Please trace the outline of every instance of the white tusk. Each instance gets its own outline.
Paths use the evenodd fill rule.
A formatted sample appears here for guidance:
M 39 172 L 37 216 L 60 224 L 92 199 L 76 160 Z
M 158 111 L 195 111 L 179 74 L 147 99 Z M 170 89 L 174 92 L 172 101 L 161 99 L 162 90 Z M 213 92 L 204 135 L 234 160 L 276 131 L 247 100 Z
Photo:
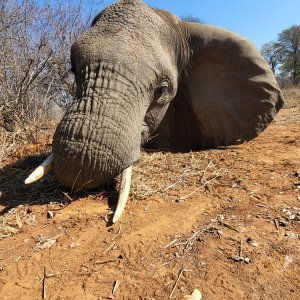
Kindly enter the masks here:
M 130 166 L 122 172 L 121 177 L 120 190 L 119 194 L 117 207 L 112 222 L 115 223 L 119 220 L 125 208 L 128 197 L 130 190 L 131 181 L 132 173 L 132 166 Z
M 40 166 L 35 169 L 25 181 L 25 184 L 30 184 L 36 182 L 52 170 L 53 164 L 53 154 L 51 154 Z

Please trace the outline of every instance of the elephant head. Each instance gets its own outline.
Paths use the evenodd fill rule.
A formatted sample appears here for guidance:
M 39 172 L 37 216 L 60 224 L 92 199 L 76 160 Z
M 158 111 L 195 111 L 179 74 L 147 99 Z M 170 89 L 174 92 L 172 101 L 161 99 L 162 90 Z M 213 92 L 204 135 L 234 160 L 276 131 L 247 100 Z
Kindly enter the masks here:
M 64 186 L 92 188 L 102 185 L 134 164 L 139 158 L 141 145 L 148 142 L 148 146 L 186 151 L 243 143 L 255 137 L 267 127 L 283 104 L 282 95 L 272 72 L 256 48 L 244 38 L 225 29 L 196 23 L 184 22 L 169 12 L 148 7 L 140 0 L 121 0 L 105 8 L 94 20 L 90 29 L 76 40 L 71 49 L 72 68 L 76 77 L 77 91 L 74 102 L 58 126 L 53 139 L 53 163 L 56 176 Z

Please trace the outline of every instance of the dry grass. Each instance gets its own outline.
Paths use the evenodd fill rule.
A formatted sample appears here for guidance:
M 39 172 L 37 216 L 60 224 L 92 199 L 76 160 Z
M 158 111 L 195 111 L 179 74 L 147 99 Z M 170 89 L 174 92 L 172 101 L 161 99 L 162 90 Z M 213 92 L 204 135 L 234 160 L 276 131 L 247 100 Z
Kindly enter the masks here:
M 0 240 L 13 235 L 17 234 L 22 228 L 24 224 L 27 225 L 33 225 L 35 222 L 35 215 L 30 213 L 30 211 L 26 206 L 20 205 L 20 206 L 12 209 L 6 214 L 2 216 L 1 215 L 0 232 Z
M 21 231 L 24 225 L 32 225 L 35 223 L 36 215 L 31 209 L 32 205 L 39 204 L 47 205 L 51 203 L 61 209 L 69 200 L 65 196 L 63 187 L 59 185 L 53 173 L 49 174 L 43 179 L 35 184 L 25 186 L 24 181 L 34 168 L 38 166 L 51 151 L 51 140 L 52 132 L 45 135 L 40 139 L 44 142 L 33 144 L 29 143 L 26 138 L 23 131 L 14 133 L 10 133 L 0 132 L 0 137 L 2 141 L 0 148 L 0 203 L 2 210 L 0 213 L 0 240 L 17 234 Z
M 176 153 L 164 152 L 154 152 L 148 153 L 143 151 L 140 162 L 135 165 L 133 175 L 132 182 L 131 195 L 133 199 L 145 199 L 151 197 L 174 201 L 183 201 L 188 199 L 197 193 L 203 193 L 210 189 L 215 181 L 223 171 L 217 167 L 209 158 L 207 152 Z M 77 194 L 70 194 L 72 198 L 66 197 L 65 189 L 56 181 L 53 173 L 49 174 L 42 180 L 35 184 L 27 186 L 24 184 L 24 180 L 31 170 L 41 162 L 50 150 L 49 144 L 42 144 L 33 152 L 28 151 L 28 144 L 22 151 L 23 155 L 28 157 L 6 166 L 0 171 L 0 201 L 2 206 L 6 207 L 0 216 L 0 239 L 8 237 L 16 234 L 22 230 L 22 224 L 33 224 L 35 221 L 35 217 L 30 207 L 35 204 L 41 204 L 46 205 L 50 203 L 59 209 L 71 201 L 79 198 L 92 197 L 101 194 L 102 189 L 91 192 L 82 191 Z M 105 194 L 109 198 L 111 193 L 115 194 L 115 190 L 108 188 Z
M 48 204 L 52 202 L 60 204 L 67 201 L 62 192 L 62 188 L 57 182 L 52 173 L 36 184 L 32 185 L 25 185 L 24 181 L 31 171 L 41 163 L 50 150 L 50 142 L 45 137 L 43 143 L 37 144 L 28 144 L 22 135 L 12 134 L 2 134 L 3 142 L 0 148 L 1 157 L 0 180 L 0 204 L 2 207 L 0 214 L 0 239 L 8 237 L 17 233 L 22 230 L 22 224 L 33 224 L 35 221 L 35 217 L 30 208 L 32 204 Z
M 33 153 L 40 149 L 41 143 L 46 144 L 50 144 L 56 124 L 54 121 L 48 121 L 45 123 L 43 123 L 42 129 L 35 126 L 29 126 L 25 128 L 19 127 L 13 132 L 9 132 L 5 130 L 0 127 L 0 169 L 9 163 L 20 158 Z
M 289 87 L 287 87 L 282 89 L 283 94 L 285 99 L 285 108 L 295 108 L 299 107 L 300 109 L 300 85 L 299 87 L 293 86 Z
M 0 240 L 18 233 L 22 230 L 23 224 L 34 225 L 36 217 L 35 213 L 31 209 L 32 205 L 37 204 L 43 204 L 45 205 L 52 204 L 52 207 L 62 208 L 68 201 L 62 192 L 63 190 L 56 181 L 53 174 L 47 176 L 42 182 L 29 186 L 25 186 L 24 181 L 32 167 L 26 166 L 28 167 L 20 170 L 16 168 L 10 169 L 7 173 L 0 172 L 0 179 L 1 184 L 0 189 L 0 201 L 3 208 L 0 215 Z
M 25 140 L 22 131 L 13 133 L 2 130 L 0 130 L 0 138 L 1 142 L 0 149 L 0 168 L 4 166 L 13 155 L 21 148 L 25 145 Z
M 147 198 L 153 196 L 158 196 L 164 199 L 185 200 L 201 189 L 205 190 L 210 188 L 215 179 L 219 177 L 222 171 L 216 167 L 212 161 L 208 158 L 207 153 L 201 152 L 180 153 L 162 152 L 156 152 L 150 153 L 142 152 L 141 160 L 134 168 L 133 178 L 131 192 L 132 196 L 137 199 Z M 179 194 L 181 190 L 191 190 L 191 193 L 184 195 Z

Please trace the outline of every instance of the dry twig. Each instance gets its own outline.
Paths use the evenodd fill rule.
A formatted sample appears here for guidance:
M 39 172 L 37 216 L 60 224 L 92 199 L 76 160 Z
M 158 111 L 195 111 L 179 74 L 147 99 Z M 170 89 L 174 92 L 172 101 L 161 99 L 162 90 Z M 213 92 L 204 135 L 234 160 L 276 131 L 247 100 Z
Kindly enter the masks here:
M 105 254 L 113 248 L 116 244 L 116 242 L 115 242 L 109 246 L 103 253 L 103 256 Z
M 47 279 L 46 271 L 46 267 L 44 267 L 43 281 L 42 292 L 42 299 L 46 299 L 46 277 Z
M 240 240 L 239 253 L 239 257 L 242 257 L 242 250 L 243 244 L 242 243 L 242 239 Z
M 112 239 L 113 242 L 117 237 L 119 237 L 121 233 L 121 225 L 120 223 L 118 232 Z
M 184 269 L 181 269 L 173 287 L 170 295 L 169 298 L 170 299 L 172 298 L 176 288 L 177 288 L 178 283 L 184 271 Z
M 112 290 L 112 294 L 114 297 L 116 293 L 118 288 L 119 288 L 120 284 L 120 281 L 116 280 L 114 283 L 114 285 Z
M 219 224 L 224 226 L 225 227 L 238 233 L 239 233 L 239 230 L 238 230 L 232 226 L 228 224 L 221 221 L 219 221 Z
M 172 298 L 174 294 L 180 280 L 184 272 L 192 272 L 189 270 L 185 270 L 187 269 L 182 268 L 179 273 L 177 278 L 173 287 L 170 295 L 169 298 L 170 299 Z

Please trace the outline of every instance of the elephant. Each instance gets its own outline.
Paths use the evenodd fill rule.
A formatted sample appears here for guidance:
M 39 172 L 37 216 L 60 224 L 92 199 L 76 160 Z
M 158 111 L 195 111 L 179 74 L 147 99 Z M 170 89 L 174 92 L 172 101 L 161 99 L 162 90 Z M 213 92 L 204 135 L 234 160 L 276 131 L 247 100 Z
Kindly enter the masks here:
M 32 182 L 50 170 L 51 164 L 58 180 L 66 187 L 81 187 L 90 189 L 104 185 L 108 181 L 122 173 L 122 178 L 117 220 L 124 208 L 129 191 L 132 166 L 139 160 L 141 145 L 158 149 L 167 149 L 184 152 L 240 144 L 253 139 L 265 129 L 272 121 L 284 102 L 281 92 L 274 75 L 266 62 L 253 44 L 243 37 L 226 29 L 204 24 L 183 21 L 172 13 L 147 6 L 142 0 L 121 0 L 107 7 L 95 17 L 90 28 L 75 41 L 71 48 L 71 63 L 75 78 L 77 90 L 73 103 L 60 122 L 53 137 L 53 150 L 51 155 L 26 182 Z

